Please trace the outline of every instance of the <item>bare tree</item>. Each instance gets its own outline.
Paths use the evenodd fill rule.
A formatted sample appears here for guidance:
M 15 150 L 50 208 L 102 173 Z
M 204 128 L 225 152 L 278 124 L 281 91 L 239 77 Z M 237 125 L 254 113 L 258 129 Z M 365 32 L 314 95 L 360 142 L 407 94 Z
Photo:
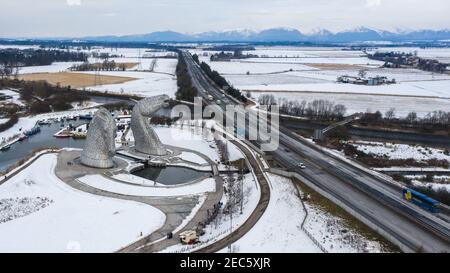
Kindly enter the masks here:
M 390 108 L 387 112 L 386 110 L 385 117 L 386 119 L 390 120 L 395 118 L 395 108 Z
M 416 112 L 411 112 L 407 115 L 406 120 L 411 124 L 412 124 L 416 122 L 418 118 L 418 117 Z

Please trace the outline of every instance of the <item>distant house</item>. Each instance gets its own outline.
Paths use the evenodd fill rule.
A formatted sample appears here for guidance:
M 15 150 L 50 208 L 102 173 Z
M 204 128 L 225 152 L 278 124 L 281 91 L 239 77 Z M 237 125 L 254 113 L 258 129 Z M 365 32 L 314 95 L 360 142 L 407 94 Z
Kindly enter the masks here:
M 390 79 L 386 78 L 388 77 L 380 76 L 365 78 L 357 77 L 345 75 L 343 76 L 338 77 L 337 82 L 341 83 L 352 84 L 363 85 L 376 86 L 386 84 L 394 84 L 396 83 L 395 79 L 388 80 Z

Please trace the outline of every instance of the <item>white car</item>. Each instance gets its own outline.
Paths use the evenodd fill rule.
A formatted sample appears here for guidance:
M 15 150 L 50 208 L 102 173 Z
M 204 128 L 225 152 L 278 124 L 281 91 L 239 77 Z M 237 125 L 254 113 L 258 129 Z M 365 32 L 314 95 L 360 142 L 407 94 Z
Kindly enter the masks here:
M 306 169 L 306 168 L 305 164 L 301 163 L 300 164 L 299 162 L 298 167 L 302 169 Z

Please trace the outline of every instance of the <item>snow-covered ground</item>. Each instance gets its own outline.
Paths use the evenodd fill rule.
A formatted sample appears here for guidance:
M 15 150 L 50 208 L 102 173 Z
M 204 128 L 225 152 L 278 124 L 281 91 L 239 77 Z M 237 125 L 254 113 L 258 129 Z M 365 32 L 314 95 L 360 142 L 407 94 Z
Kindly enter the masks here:
M 216 162 L 221 161 L 217 150 L 217 146 L 214 140 L 214 135 L 208 130 L 202 130 L 197 127 L 185 125 L 177 125 L 172 127 L 158 126 L 154 127 L 155 130 L 162 142 L 167 145 L 170 145 L 193 150 L 197 151 L 207 156 L 212 160 Z M 244 157 L 237 147 L 231 143 L 228 143 L 229 160 L 234 161 Z
M 244 92 L 248 90 L 253 91 L 283 91 L 288 92 L 303 91 L 341 93 L 387 95 L 418 96 L 427 97 L 450 98 L 450 80 L 440 81 L 429 81 L 405 82 L 389 85 L 371 86 L 348 84 L 343 84 L 334 82 L 310 83 L 314 80 L 306 79 L 310 82 L 304 82 L 306 81 L 304 77 L 299 77 L 298 83 L 272 83 L 262 77 L 260 77 L 261 82 L 255 83 L 253 82 L 255 78 L 249 77 L 244 79 L 244 81 L 234 81 L 233 76 L 229 77 L 225 77 L 236 87 L 243 90 Z M 289 80 L 293 80 L 288 74 Z M 238 78 L 239 80 L 243 78 Z
M 362 51 L 352 50 L 353 51 L 345 50 L 341 50 L 344 48 L 336 47 L 308 47 L 286 46 L 257 46 L 254 51 L 245 51 L 244 54 L 252 54 L 257 55 L 260 57 L 281 57 L 312 58 L 317 57 L 344 58 L 348 58 L 357 57 L 365 55 Z
M 124 83 L 116 84 L 92 86 L 87 88 L 89 90 L 102 91 L 106 91 L 118 93 L 131 94 L 139 95 L 148 97 L 166 94 L 171 97 L 174 97 L 177 89 L 176 77 L 171 75 L 147 72 L 119 71 L 102 71 L 101 74 L 102 75 L 137 78 L 133 80 Z M 95 72 L 81 72 L 86 73 L 95 74 Z
M 7 204 L 0 213 L 0 218 L 7 217 L 8 221 L 0 222 L 0 252 L 113 252 L 155 231 L 163 225 L 165 220 L 165 215 L 157 209 L 148 205 L 134 202 L 96 196 L 75 190 L 58 179 L 54 174 L 57 158 L 55 154 L 41 156 L 37 161 L 7 182 L 0 186 L 0 203 Z
M 81 62 L 55 62 L 50 65 L 44 66 L 39 66 L 21 67 L 19 71 L 19 74 L 43 73 L 53 73 L 69 71 L 67 70 L 74 65 L 81 64 Z
M 398 117 L 406 116 L 409 112 L 414 111 L 420 116 L 424 116 L 430 112 L 436 110 L 448 111 L 450 107 L 450 75 L 427 72 L 415 69 L 392 69 L 379 67 L 384 63 L 367 59 L 362 51 L 351 51 L 340 48 L 314 48 L 278 46 L 276 47 L 256 47 L 255 51 L 243 52 L 269 58 L 259 58 L 236 60 L 229 62 L 210 62 L 209 57 L 217 52 L 196 49 L 190 51 L 196 53 L 200 56 L 200 60 L 209 63 L 211 67 L 223 75 L 234 86 L 244 91 L 251 91 L 256 98 L 263 94 L 271 93 L 280 98 L 311 101 L 315 99 L 326 99 L 345 105 L 348 109 L 347 115 L 368 110 L 385 112 L 391 108 L 396 108 Z M 361 68 L 367 69 L 367 77 L 385 76 L 391 79 L 396 79 L 397 84 L 376 86 L 369 86 L 335 83 L 338 77 L 344 75 L 357 76 Z M 428 52 L 430 56 L 450 56 L 450 50 L 446 49 L 438 50 L 421 50 L 422 55 Z M 398 50 L 390 48 L 386 50 Z
M 220 212 L 214 221 L 205 227 L 205 234 L 199 237 L 200 244 L 190 246 L 186 246 L 179 244 L 169 247 L 162 251 L 166 253 L 183 252 L 191 252 L 202 247 L 213 243 L 223 238 L 229 234 L 231 230 L 235 230 L 247 220 L 256 207 L 260 197 L 260 188 L 256 186 L 256 182 L 252 173 L 244 175 L 242 184 L 243 186 L 243 200 L 242 213 L 240 213 L 240 209 L 235 207 L 235 208 L 231 221 L 230 215 Z M 229 195 L 224 194 L 221 201 L 225 206 L 229 199 Z M 228 182 L 228 177 L 224 177 L 225 185 L 227 187 L 229 186 Z
M 203 158 L 196 154 L 188 152 L 182 152 L 180 156 L 183 160 L 187 161 L 201 165 L 205 164 L 209 164 Z
M 420 186 L 424 186 L 433 189 L 434 191 L 445 190 L 449 192 L 450 194 L 450 183 L 440 183 L 428 182 L 424 182 L 419 180 L 415 180 L 413 179 L 412 181 L 413 185 Z M 449 181 L 449 179 L 446 180 Z
M 360 151 L 366 154 L 370 154 L 379 157 L 385 157 L 392 160 L 397 159 L 413 159 L 417 161 L 423 161 L 433 159 L 442 160 L 446 160 L 450 162 L 450 155 L 448 154 L 446 155 L 444 150 L 435 148 L 425 147 L 418 145 L 399 144 L 387 143 L 376 142 L 360 141 L 352 141 L 348 143 L 355 147 Z
M 161 197 L 168 196 L 181 196 L 202 194 L 208 192 L 213 192 L 216 190 L 214 178 L 208 178 L 198 182 L 186 185 L 174 186 L 169 187 L 167 186 L 162 187 L 155 184 L 153 187 L 133 185 L 127 184 L 112 180 L 100 175 L 87 175 L 78 179 L 80 182 L 95 188 L 114 193 L 135 196 L 150 196 L 148 197 L 157 196 Z
M 233 245 L 234 249 L 238 252 L 245 253 L 279 253 L 322 252 L 309 238 L 301 229 L 301 225 L 305 217 L 305 213 L 300 200 L 296 193 L 296 189 L 290 180 L 276 175 L 269 175 L 272 186 L 270 202 L 267 209 L 261 218 L 253 228 Z M 226 252 L 227 248 L 222 251 Z
M 372 51 L 385 52 L 401 52 L 410 53 L 414 54 L 416 51 L 418 56 L 424 58 L 437 60 L 444 63 L 450 63 L 450 49 L 448 48 L 429 48 L 409 47 L 391 47 L 387 48 L 378 48 Z
M 16 105 L 23 106 L 24 106 L 24 104 L 20 99 L 20 94 L 16 92 L 9 90 L 5 89 L 1 89 L 3 90 L 0 90 L 0 94 L 7 95 L 12 97 L 12 99 L 8 99 L 6 100 L 0 101 L 0 103 L 4 102 L 18 104 Z
M 308 210 L 309 215 L 305 225 L 305 227 L 316 240 L 330 253 L 376 253 L 385 251 L 384 248 L 380 242 L 373 240 L 362 235 L 347 225 L 344 219 L 334 216 L 328 212 L 307 202 L 305 204 Z
M 149 70 L 151 67 L 154 60 L 157 60 L 153 71 L 157 73 L 166 73 L 174 75 L 176 68 L 178 62 L 177 59 L 160 59 L 142 58 L 140 59 L 136 57 L 123 58 L 112 58 L 108 60 L 113 61 L 117 63 L 139 63 L 135 66 L 127 70 Z M 94 63 L 100 61 L 90 58 L 90 62 Z

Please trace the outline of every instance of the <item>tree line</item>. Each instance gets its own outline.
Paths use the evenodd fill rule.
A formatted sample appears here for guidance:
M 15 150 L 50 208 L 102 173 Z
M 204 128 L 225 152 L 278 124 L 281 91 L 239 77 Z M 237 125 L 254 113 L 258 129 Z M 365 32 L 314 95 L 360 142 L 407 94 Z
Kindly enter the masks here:
M 228 84 L 227 80 L 216 71 L 211 69 L 211 68 L 207 63 L 203 62 L 200 63 L 198 56 L 198 55 L 194 54 L 193 56 L 194 62 L 195 60 L 199 64 L 201 68 L 210 79 L 222 89 L 226 91 L 228 94 L 237 99 L 243 102 L 247 102 L 247 98 L 241 93 L 241 91 Z
M 182 54 L 179 54 L 177 67 L 176 68 L 178 90 L 176 93 L 176 97 L 178 100 L 182 100 L 186 101 L 193 102 L 198 93 L 198 90 L 193 86 L 191 78 L 189 74 L 186 62 L 182 56 Z
M 401 118 L 396 116 L 396 112 L 395 108 L 391 108 L 385 112 L 384 115 L 379 111 L 372 113 L 364 113 L 360 120 L 363 123 L 379 124 L 383 123 L 398 124 L 406 124 L 412 127 L 417 126 L 415 127 L 431 126 L 439 128 L 448 128 L 450 125 L 450 112 L 443 111 L 441 110 L 429 112 L 428 114 L 423 117 L 419 117 L 416 112 L 413 111 L 407 114 L 407 116 Z
M 54 62 L 83 62 L 87 61 L 88 56 L 85 53 L 79 52 L 56 50 L 32 49 L 0 49 L 0 64 L 8 66 L 14 65 L 15 66 L 39 66 L 50 65 Z
M 126 71 L 127 67 L 125 63 L 117 63 L 113 60 L 111 61 L 105 60 L 101 63 L 93 63 L 85 62 L 81 64 L 72 66 L 70 69 L 72 71 Z
M 259 97 L 258 101 L 260 105 L 268 106 L 270 111 L 270 106 L 275 105 L 279 106 L 280 113 L 293 116 L 304 117 L 324 121 L 340 120 L 344 118 L 347 109 L 344 105 L 340 104 L 335 104 L 334 102 L 326 100 L 315 100 L 308 102 L 305 100 L 301 101 L 284 99 L 276 100 L 273 94 L 266 94 Z

